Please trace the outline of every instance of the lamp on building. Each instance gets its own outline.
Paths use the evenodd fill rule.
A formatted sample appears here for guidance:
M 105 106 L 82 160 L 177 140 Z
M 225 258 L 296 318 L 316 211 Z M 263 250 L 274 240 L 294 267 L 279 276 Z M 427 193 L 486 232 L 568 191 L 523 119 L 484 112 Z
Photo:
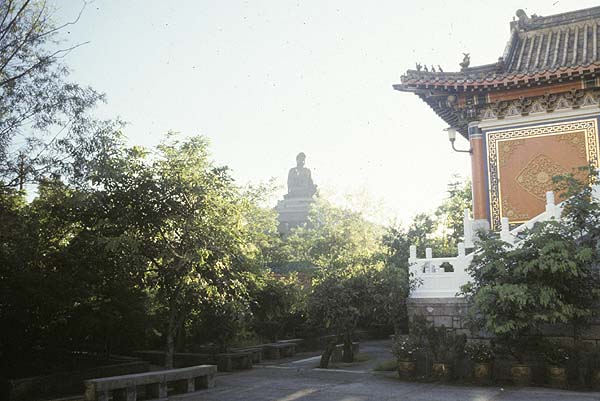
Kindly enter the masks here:
M 457 152 L 463 153 L 467 153 L 472 154 L 472 148 L 468 150 L 460 150 L 455 148 L 456 132 L 457 132 L 455 128 L 453 127 L 449 127 L 444 130 L 448 132 L 448 137 L 452 145 L 452 149 Z

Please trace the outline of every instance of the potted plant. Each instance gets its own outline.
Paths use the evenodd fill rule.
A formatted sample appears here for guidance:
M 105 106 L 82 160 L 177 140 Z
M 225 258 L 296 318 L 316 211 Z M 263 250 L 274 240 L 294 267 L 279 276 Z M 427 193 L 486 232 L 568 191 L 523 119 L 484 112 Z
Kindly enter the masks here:
M 546 349 L 542 352 L 546 363 L 546 380 L 551 387 L 558 388 L 567 388 L 567 372 L 566 365 L 570 358 L 570 355 L 567 349 L 555 343 L 550 342 L 546 345 Z
M 500 336 L 496 339 L 495 344 L 499 347 L 499 351 L 513 357 L 515 362 L 511 368 L 511 377 L 514 384 L 518 386 L 527 386 L 531 384 L 532 378 L 532 371 L 527 359 L 529 353 L 536 342 L 539 338 L 522 335 L 512 334 L 514 335 Z
M 430 352 L 433 358 L 432 371 L 432 377 L 443 380 L 447 380 L 451 377 L 452 371 L 452 363 L 457 359 L 463 356 L 466 340 L 466 336 L 462 335 L 457 335 L 454 331 L 450 330 L 443 326 L 437 327 L 428 327 L 427 334 L 427 344 Z
M 473 362 L 473 377 L 477 383 L 486 383 L 491 380 L 492 368 L 492 364 L 495 358 L 493 350 L 491 346 L 485 343 L 470 343 L 465 348 L 465 353 L 469 359 Z
M 410 339 L 404 339 L 396 336 L 392 347 L 392 351 L 398 362 L 398 373 L 401 378 L 411 378 L 415 376 L 416 368 L 416 353 L 420 350 L 420 346 L 414 341 Z
M 592 389 L 596 390 L 600 390 L 600 346 L 595 346 L 587 355 L 589 363 L 589 367 L 591 375 L 591 379 L 590 382 Z

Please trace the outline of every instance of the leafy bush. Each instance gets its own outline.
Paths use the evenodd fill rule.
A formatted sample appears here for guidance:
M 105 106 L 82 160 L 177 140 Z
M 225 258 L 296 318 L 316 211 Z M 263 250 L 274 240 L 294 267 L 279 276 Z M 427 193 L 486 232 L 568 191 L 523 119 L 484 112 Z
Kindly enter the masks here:
M 401 338 L 400 336 L 396 336 L 393 343 L 392 348 L 392 353 L 396 356 L 397 360 L 402 361 L 412 361 L 416 360 L 416 354 L 421 348 L 415 341 L 411 339 Z
M 465 348 L 465 353 L 468 358 L 473 362 L 486 363 L 492 362 L 495 358 L 493 350 L 491 346 L 485 343 L 468 343 Z
M 494 335 L 499 343 L 522 364 L 526 354 L 535 348 L 535 337 L 546 324 L 571 324 L 577 343 L 579 334 L 598 313 L 597 302 L 600 291 L 600 281 L 595 267 L 600 263 L 600 223 L 600 205 L 591 195 L 591 188 L 579 182 L 571 175 L 559 179 L 570 198 L 565 201 L 562 219 L 541 222 L 525 233 L 521 242 L 514 247 L 500 240 L 494 235 L 484 235 L 478 244 L 479 248 L 468 270 L 473 280 L 461 289 L 472 306 L 469 310 L 469 320 L 473 328 Z
M 570 359 L 571 355 L 570 350 L 553 342 L 548 342 L 544 347 L 542 354 L 545 361 L 548 365 L 554 366 L 558 366 L 562 367 L 566 365 Z
M 435 362 L 450 363 L 464 356 L 466 341 L 466 336 L 457 334 L 451 329 L 446 328 L 445 326 L 435 327 L 432 323 L 427 321 L 423 315 L 416 315 L 413 319 L 410 325 L 410 337 L 412 342 L 422 349 L 429 353 Z
M 437 327 L 430 326 L 427 331 L 427 340 L 428 348 L 435 362 L 449 363 L 463 357 L 466 341 L 466 335 L 458 335 L 453 331 L 446 328 L 445 326 Z

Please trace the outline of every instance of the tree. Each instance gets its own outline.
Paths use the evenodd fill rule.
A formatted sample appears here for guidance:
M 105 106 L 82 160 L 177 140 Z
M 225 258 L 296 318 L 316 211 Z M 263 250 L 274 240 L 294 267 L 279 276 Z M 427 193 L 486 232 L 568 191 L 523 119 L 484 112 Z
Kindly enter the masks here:
M 452 181 L 448 184 L 448 196 L 436 210 L 435 213 L 436 220 L 441 232 L 440 235 L 444 247 L 450 252 L 455 252 L 457 245 L 464 234 L 463 221 L 465 209 L 472 210 L 472 190 L 470 181 L 461 181 L 459 177 L 454 176 Z
M 102 210 L 93 193 L 72 189 L 57 179 L 40 182 L 37 198 L 26 204 L 23 192 L 5 188 L 0 198 L 0 218 L 2 225 L 0 260 L 0 324 L 5 328 L 0 335 L 0 344 L 3 357 L 1 370 L 6 374 L 29 375 L 64 369 L 72 351 L 110 355 L 112 351 L 122 352 L 140 344 L 144 337 L 145 296 L 141 288 L 141 277 L 125 243 L 114 243 L 109 240 L 115 226 L 103 219 Z
M 279 277 L 270 272 L 266 272 L 260 276 L 256 282 L 256 288 L 251 292 L 252 296 L 252 301 L 251 308 L 253 316 L 253 327 L 256 333 L 267 338 L 273 342 L 279 340 L 282 334 L 290 332 L 303 321 L 305 312 L 304 301 L 304 292 L 301 284 L 298 280 L 297 274 L 293 273 L 287 276 Z
M 0 185 L 23 188 L 27 182 L 35 182 L 56 173 L 77 181 L 82 179 L 91 159 L 114 145 L 115 133 L 121 126 L 121 122 L 99 121 L 90 117 L 89 112 L 97 103 L 103 101 L 104 96 L 90 88 L 67 81 L 69 71 L 61 60 L 75 47 L 59 48 L 61 31 L 77 22 L 85 6 L 85 2 L 75 21 L 56 26 L 52 22 L 52 15 L 45 1 L 23 0 L 5 0 L 0 3 Z
M 194 137 L 180 143 L 171 135 L 165 142 L 158 146 L 151 159 L 149 153 L 139 148 L 126 149 L 120 156 L 108 159 L 97 175 L 98 184 L 106 191 L 106 202 L 111 208 L 111 219 L 124 225 L 123 240 L 136 245 L 135 252 L 145 259 L 147 265 L 145 279 L 155 303 L 155 308 L 167 322 L 162 330 L 166 348 L 166 367 L 172 367 L 175 339 L 186 321 L 195 313 L 200 313 L 205 305 L 227 305 L 236 300 L 246 298 L 246 282 L 249 278 L 248 269 L 254 267 L 259 249 L 250 241 L 257 229 L 245 219 L 248 201 L 234 184 L 226 168 L 215 166 L 209 159 L 207 141 L 202 137 Z
M 333 333 L 334 337 L 326 347 L 321 357 L 320 368 L 327 368 L 330 356 L 339 340 L 343 341 L 344 347 L 344 361 L 352 362 L 353 358 L 352 347 L 352 335 L 358 323 L 360 316 L 361 295 L 365 293 L 364 288 L 360 288 L 361 278 L 359 271 L 352 271 L 352 269 L 336 270 L 322 272 L 322 276 L 314 281 L 312 291 L 308 299 L 308 311 L 310 319 L 314 322 L 316 327 L 322 327 L 327 331 Z
M 320 269 L 343 269 L 354 264 L 368 264 L 376 258 L 382 248 L 380 240 L 383 229 L 377 225 L 366 220 L 361 213 L 335 206 L 321 198 L 318 197 L 309 214 L 309 221 L 306 227 L 297 227 L 287 239 L 284 245 L 287 249 L 292 262 L 306 262 Z
M 572 325 L 576 342 L 580 331 L 597 312 L 597 300 L 600 293 L 600 281 L 597 268 L 600 261 L 598 245 L 600 241 L 600 205 L 591 195 L 591 187 L 576 182 L 574 176 L 562 177 L 570 197 L 566 202 L 561 220 L 552 220 L 536 224 L 515 248 L 490 235 L 479 243 L 479 248 L 468 270 L 473 280 L 463 287 L 462 291 L 473 306 L 470 311 L 470 319 L 475 328 L 482 329 L 494 335 L 509 346 L 511 353 L 522 362 L 527 343 L 524 339 L 531 335 L 538 333 L 542 325 L 559 323 Z

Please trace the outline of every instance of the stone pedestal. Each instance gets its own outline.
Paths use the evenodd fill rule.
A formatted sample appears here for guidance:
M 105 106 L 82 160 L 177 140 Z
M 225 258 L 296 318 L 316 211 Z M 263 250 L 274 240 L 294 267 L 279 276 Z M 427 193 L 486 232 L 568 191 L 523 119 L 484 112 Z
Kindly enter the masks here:
M 306 224 L 308 221 L 308 215 L 311 205 L 314 201 L 312 197 L 294 198 L 286 196 L 284 200 L 279 201 L 275 209 L 278 213 L 279 226 L 278 231 L 283 234 L 288 234 L 294 228 Z

